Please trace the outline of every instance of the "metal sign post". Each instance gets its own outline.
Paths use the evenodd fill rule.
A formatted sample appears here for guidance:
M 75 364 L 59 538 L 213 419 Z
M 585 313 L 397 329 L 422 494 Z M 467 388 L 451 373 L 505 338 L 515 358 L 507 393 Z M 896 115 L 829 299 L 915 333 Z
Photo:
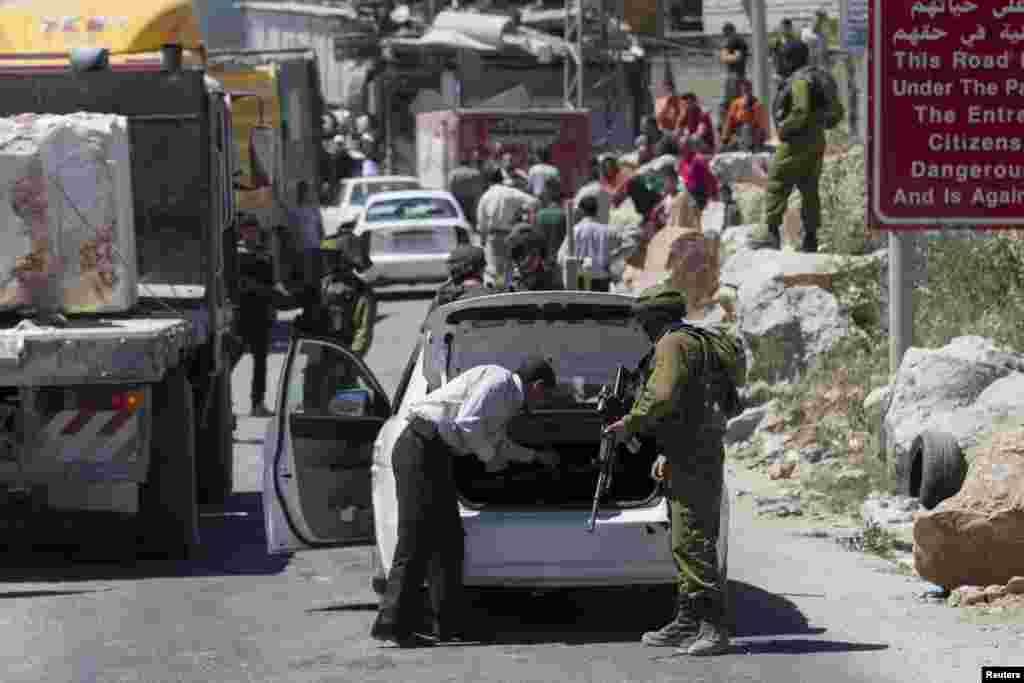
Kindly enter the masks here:
M 1023 11 L 1015 0 L 959 0 L 894 4 L 872 0 L 869 9 L 869 133 L 868 138 L 869 220 L 880 229 L 890 230 L 890 311 L 891 359 L 894 372 L 912 338 L 912 301 L 906 270 L 912 237 L 907 231 L 947 226 L 989 229 L 1024 225 L 1024 60 L 1024 29 L 1012 16 Z
M 769 68 L 768 39 L 765 0 L 752 0 L 750 5 L 753 61 L 755 96 L 766 106 L 770 106 L 772 97 L 770 72 Z M 769 121 L 769 126 L 773 126 L 773 122 Z

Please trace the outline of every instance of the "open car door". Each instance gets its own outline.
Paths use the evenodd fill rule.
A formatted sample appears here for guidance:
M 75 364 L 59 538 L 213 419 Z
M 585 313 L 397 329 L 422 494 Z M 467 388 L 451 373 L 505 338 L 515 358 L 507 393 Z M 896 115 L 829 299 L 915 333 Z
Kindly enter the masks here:
M 391 413 L 389 399 L 372 373 L 360 359 L 330 338 L 296 336 L 291 343 L 280 385 L 276 411 L 264 450 L 263 499 L 269 553 L 284 553 L 316 548 L 369 545 L 375 542 L 371 481 L 372 450 L 376 435 Z

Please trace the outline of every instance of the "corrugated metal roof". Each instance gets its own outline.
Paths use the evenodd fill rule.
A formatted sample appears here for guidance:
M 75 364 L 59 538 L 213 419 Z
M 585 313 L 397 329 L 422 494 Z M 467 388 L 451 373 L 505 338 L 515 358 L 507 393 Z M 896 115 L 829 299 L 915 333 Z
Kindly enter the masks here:
M 255 0 L 251 1 L 244 1 L 235 3 L 235 7 L 242 10 L 280 13 L 285 14 L 297 14 L 305 16 L 357 18 L 357 14 L 354 9 L 345 7 L 333 7 L 297 2 L 275 2 Z

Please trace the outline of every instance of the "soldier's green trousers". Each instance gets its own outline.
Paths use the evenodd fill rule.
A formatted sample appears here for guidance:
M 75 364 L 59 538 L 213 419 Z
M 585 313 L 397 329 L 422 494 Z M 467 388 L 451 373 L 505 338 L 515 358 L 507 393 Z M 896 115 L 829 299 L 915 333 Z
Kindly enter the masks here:
M 723 583 L 717 556 L 717 546 L 720 533 L 728 533 L 728 529 L 721 529 L 721 501 L 723 493 L 724 449 L 719 437 L 700 447 L 698 452 L 667 454 L 671 470 L 669 493 L 671 516 L 671 549 L 677 569 L 679 591 L 692 597 L 701 596 L 720 601 Z
M 819 186 L 826 143 L 824 133 L 811 135 L 807 140 L 781 143 L 776 150 L 771 161 L 765 199 L 765 223 L 770 232 L 777 234 L 784 218 L 788 203 L 788 199 L 795 186 L 801 194 L 801 218 L 804 228 L 804 246 L 817 248 L 817 232 L 821 222 L 821 204 Z

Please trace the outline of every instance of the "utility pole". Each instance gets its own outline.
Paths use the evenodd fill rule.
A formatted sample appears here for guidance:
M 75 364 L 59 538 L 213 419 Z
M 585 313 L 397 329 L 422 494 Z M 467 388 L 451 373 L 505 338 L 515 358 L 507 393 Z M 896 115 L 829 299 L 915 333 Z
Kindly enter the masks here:
M 771 83 L 769 65 L 768 34 L 767 30 L 765 0 L 751 0 L 751 20 L 754 94 L 761 101 L 763 106 L 770 107 L 771 99 Z M 769 119 L 769 126 L 773 125 Z
M 573 10 L 572 0 L 565 0 L 565 26 L 563 34 L 569 53 L 563 60 L 564 67 L 563 72 L 564 77 L 563 94 L 566 109 L 582 109 L 584 105 L 584 70 L 585 62 L 583 54 L 583 23 L 582 0 L 576 0 L 575 14 Z

